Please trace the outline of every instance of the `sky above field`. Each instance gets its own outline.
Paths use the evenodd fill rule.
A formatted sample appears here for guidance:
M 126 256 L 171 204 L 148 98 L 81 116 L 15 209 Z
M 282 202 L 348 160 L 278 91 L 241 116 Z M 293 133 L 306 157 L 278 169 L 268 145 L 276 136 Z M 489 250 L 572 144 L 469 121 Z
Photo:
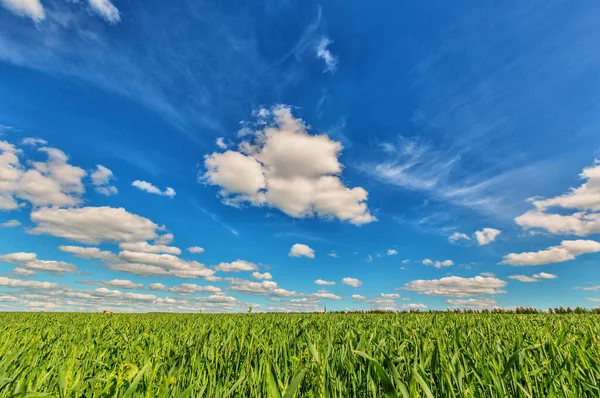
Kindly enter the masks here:
M 600 162 L 600 53 L 598 49 L 600 2 L 432 2 L 304 1 L 0 0 L 0 310 L 139 311 L 248 311 L 300 311 L 362 309 L 415 309 L 597 306 L 600 302 Z

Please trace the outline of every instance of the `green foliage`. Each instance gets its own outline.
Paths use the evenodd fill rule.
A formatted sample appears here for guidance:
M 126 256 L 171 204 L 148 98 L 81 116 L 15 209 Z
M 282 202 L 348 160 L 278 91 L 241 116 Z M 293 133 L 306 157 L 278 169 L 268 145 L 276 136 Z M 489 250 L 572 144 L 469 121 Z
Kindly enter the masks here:
M 395 314 L 258 314 L 251 315 L 161 314 L 98 314 L 0 313 L 0 397 L 143 397 L 441 397 L 600 397 L 600 316 L 573 312 L 567 315 L 521 314 L 455 314 L 451 313 Z

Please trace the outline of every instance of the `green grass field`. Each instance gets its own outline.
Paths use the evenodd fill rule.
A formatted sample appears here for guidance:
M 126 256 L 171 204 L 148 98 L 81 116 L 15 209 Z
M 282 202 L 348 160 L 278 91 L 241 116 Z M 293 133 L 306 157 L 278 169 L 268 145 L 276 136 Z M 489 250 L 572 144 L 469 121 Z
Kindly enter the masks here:
M 380 397 L 600 397 L 600 316 L 590 315 L 355 314 L 265 315 L 101 314 L 1 313 L 0 318 L 0 397 L 32 396 L 89 397 L 95 396 L 204 397 Z

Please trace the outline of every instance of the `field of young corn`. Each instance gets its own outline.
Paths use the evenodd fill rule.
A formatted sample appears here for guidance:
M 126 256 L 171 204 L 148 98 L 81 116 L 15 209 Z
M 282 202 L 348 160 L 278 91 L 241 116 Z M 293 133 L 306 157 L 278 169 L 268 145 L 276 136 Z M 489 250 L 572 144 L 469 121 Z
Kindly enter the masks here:
M 382 397 L 600 397 L 600 315 L 386 314 L 281 314 L 225 315 L 189 314 L 99 314 L 1 313 L 0 318 L 0 397 L 115 397 Z

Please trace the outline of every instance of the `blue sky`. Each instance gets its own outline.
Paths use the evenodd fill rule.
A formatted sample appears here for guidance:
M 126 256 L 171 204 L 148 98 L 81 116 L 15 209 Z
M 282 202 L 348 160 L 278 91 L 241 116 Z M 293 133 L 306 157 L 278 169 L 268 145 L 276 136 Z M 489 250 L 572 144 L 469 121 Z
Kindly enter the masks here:
M 180 2 L 101 0 L 0 0 L 0 310 L 233 311 L 299 311 L 327 309 L 418 309 L 575 306 L 594 307 L 599 303 L 600 165 L 595 161 L 600 147 L 600 93 L 598 3 L 530 2 L 526 4 L 444 3 L 293 2 L 289 1 Z

